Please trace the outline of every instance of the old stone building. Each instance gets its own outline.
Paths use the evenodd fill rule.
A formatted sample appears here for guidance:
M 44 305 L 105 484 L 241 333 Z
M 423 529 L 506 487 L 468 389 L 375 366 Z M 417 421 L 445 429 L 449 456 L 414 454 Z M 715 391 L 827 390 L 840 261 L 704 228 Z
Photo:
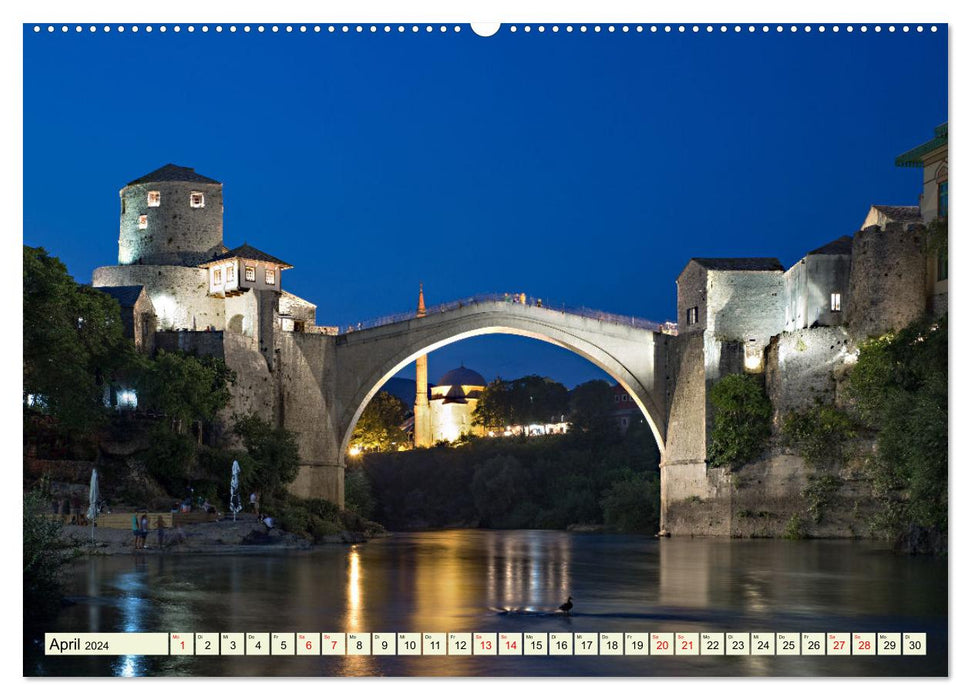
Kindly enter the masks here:
M 780 439 L 780 428 L 787 414 L 821 405 L 845 407 L 845 381 L 856 360 L 860 341 L 902 328 L 928 314 L 936 318 L 947 311 L 947 251 L 929 230 L 938 228 L 947 215 L 947 125 L 935 129 L 935 138 L 897 158 L 897 166 L 923 167 L 923 188 L 919 206 L 872 205 L 859 230 L 811 251 L 784 272 L 775 258 L 692 259 L 678 278 L 679 332 L 672 357 L 667 439 L 663 455 L 662 506 L 666 528 L 675 533 L 750 535 L 780 535 L 788 519 L 806 513 L 805 491 L 818 475 Z M 773 410 L 773 438 L 761 458 L 735 472 L 709 464 L 713 411 L 709 395 L 716 381 L 733 372 L 761 375 Z M 866 503 L 869 495 L 860 470 L 847 465 L 838 476 L 839 489 L 831 498 L 851 511 Z M 845 536 L 854 533 L 851 517 L 833 517 L 813 525 L 817 536 Z M 874 448 L 871 444 L 860 444 L 860 455 Z

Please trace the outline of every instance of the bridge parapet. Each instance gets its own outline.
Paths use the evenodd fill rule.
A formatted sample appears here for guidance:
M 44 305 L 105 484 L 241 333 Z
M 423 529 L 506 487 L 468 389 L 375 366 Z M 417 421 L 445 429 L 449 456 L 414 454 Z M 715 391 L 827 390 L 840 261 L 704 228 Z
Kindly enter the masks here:
M 634 328 L 672 335 L 677 335 L 677 324 L 671 321 L 660 323 L 633 316 L 617 314 L 584 307 L 576 307 L 563 304 L 551 303 L 540 298 L 529 296 L 524 293 L 514 294 L 486 293 L 480 294 L 427 307 L 426 316 L 481 305 L 490 305 L 499 302 L 546 309 L 576 316 Z M 417 311 L 409 311 L 380 317 L 344 327 L 341 334 L 346 334 L 403 322 L 418 318 Z

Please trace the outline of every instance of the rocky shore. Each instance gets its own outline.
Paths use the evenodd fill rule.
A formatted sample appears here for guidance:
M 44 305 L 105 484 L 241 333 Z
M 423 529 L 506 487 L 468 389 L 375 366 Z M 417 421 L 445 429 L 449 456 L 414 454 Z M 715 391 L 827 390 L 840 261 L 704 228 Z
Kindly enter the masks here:
M 84 554 L 101 555 L 135 554 L 148 556 L 169 553 L 240 554 L 255 554 L 288 550 L 307 550 L 318 544 L 363 543 L 369 539 L 362 533 L 347 531 L 319 538 L 316 542 L 275 527 L 269 530 L 252 515 L 243 515 L 235 521 L 230 518 L 207 523 L 193 524 L 166 530 L 160 547 L 156 529 L 150 530 L 145 549 L 134 549 L 132 532 L 128 530 L 95 527 L 92 541 L 92 528 L 85 526 L 67 525 L 62 528 L 62 537 L 76 544 Z

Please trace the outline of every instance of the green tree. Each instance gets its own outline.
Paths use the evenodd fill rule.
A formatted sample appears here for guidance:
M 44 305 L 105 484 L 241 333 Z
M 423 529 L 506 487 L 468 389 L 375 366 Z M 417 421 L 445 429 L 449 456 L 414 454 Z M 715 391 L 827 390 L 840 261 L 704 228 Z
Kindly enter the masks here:
M 570 396 L 570 413 L 571 429 L 578 432 L 600 434 L 607 434 L 616 431 L 616 424 L 611 416 L 614 407 L 613 398 L 613 391 L 610 385 L 604 380 L 591 380 L 574 388 Z
M 473 425 L 481 426 L 489 430 L 500 430 L 512 424 L 511 395 L 507 383 L 499 377 L 488 384 L 481 393 L 477 404 L 472 416 Z
M 711 400 L 714 410 L 714 423 L 708 461 L 713 466 L 723 466 L 738 467 L 755 458 L 762 452 L 771 432 L 771 418 L 772 408 L 759 376 L 745 374 L 730 374 L 718 380 L 711 389 Z
M 208 422 L 213 420 L 218 412 L 228 404 L 230 399 L 230 386 L 235 380 L 235 373 L 230 370 L 222 359 L 209 356 L 200 357 L 179 352 L 171 353 L 160 350 L 154 360 L 143 360 L 138 384 L 145 405 L 162 413 L 170 419 L 176 432 L 182 433 L 191 422 L 198 421 Z
M 862 420 L 877 432 L 877 454 L 872 466 L 875 487 L 886 505 L 886 515 L 882 524 L 890 533 L 898 533 L 910 525 L 933 528 L 946 533 L 948 517 L 948 324 L 946 315 L 938 321 L 918 320 L 901 331 L 870 340 L 861 346 L 858 361 L 850 376 L 850 389 Z
M 75 548 L 61 537 L 61 522 L 45 517 L 49 506 L 42 495 L 37 491 L 23 494 L 23 585 L 25 622 L 48 616 L 59 608 L 61 597 L 61 574 L 66 564 L 78 555 Z
M 299 470 L 299 452 L 295 437 L 289 430 L 277 428 L 253 414 L 245 416 L 236 416 L 233 432 L 241 438 L 246 449 L 254 464 L 247 482 L 247 489 L 254 488 L 260 491 L 265 499 L 271 499 L 282 494 L 284 487 L 295 479 Z
M 105 386 L 116 372 L 132 361 L 135 347 L 124 335 L 118 303 L 108 295 L 76 283 L 60 260 L 49 255 L 44 249 L 23 246 L 23 390 L 25 398 L 32 395 L 35 406 L 41 406 L 57 420 L 59 425 L 68 432 L 85 433 L 102 422 L 106 414 L 103 398 Z
M 352 434 L 351 442 L 365 451 L 392 451 L 408 442 L 407 434 L 401 427 L 407 415 L 407 407 L 401 399 L 385 391 L 379 391 L 366 406 Z
M 645 472 L 635 473 L 626 469 L 612 485 L 605 490 L 601 500 L 605 526 L 621 532 L 656 533 L 659 527 L 659 515 L 660 491 L 658 474 Z
M 488 429 L 500 429 L 510 425 L 527 425 L 533 423 L 545 423 L 552 420 L 558 420 L 568 412 L 569 394 L 565 386 L 548 378 L 535 375 L 529 375 L 517 379 L 505 381 L 501 379 L 497 379 L 487 385 L 480 396 L 476 409 L 473 413 L 473 424 L 482 426 Z

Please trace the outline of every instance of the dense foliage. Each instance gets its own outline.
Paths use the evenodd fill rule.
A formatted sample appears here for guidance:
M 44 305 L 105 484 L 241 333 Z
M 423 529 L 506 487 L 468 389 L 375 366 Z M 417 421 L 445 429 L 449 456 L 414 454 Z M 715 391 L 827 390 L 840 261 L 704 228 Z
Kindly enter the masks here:
M 61 577 L 64 566 L 76 555 L 74 547 L 61 538 L 61 522 L 44 517 L 49 510 L 48 500 L 37 492 L 26 492 L 23 497 L 23 586 L 25 623 L 29 617 L 35 622 L 48 616 L 59 607 L 61 598 Z
M 365 451 L 386 451 L 395 450 L 409 442 L 408 434 L 401 428 L 408 414 L 408 408 L 401 399 L 385 391 L 379 391 L 367 404 L 352 434 L 351 444 Z
M 856 436 L 856 429 L 852 420 L 845 412 L 831 405 L 820 404 L 802 411 L 790 411 L 783 420 L 782 433 L 787 444 L 796 448 L 807 464 L 817 467 L 841 466 L 844 459 L 844 448 L 846 441 Z
M 277 428 L 255 415 L 237 416 L 233 431 L 240 437 L 253 464 L 252 472 L 247 475 L 246 488 L 254 488 L 262 493 L 265 498 L 269 498 L 282 492 L 286 486 L 296 478 L 299 468 L 299 452 L 295 436 L 284 428 Z
M 614 407 L 613 402 L 613 390 L 607 382 L 602 380 L 591 380 L 574 388 L 570 395 L 569 414 L 572 431 L 582 433 L 591 433 L 595 435 L 605 435 L 616 431 L 616 424 L 611 414 Z
M 154 360 L 143 358 L 139 375 L 135 382 L 139 389 L 140 401 L 149 409 L 165 415 L 177 432 L 183 432 L 186 426 L 194 422 L 211 422 L 217 413 L 229 403 L 230 397 L 229 385 L 235 381 L 235 373 L 230 370 L 222 359 L 210 356 L 199 357 L 179 352 L 171 353 L 160 350 Z
M 871 466 L 878 495 L 884 502 L 886 516 L 880 525 L 891 533 L 898 533 L 912 525 L 946 531 L 948 518 L 948 325 L 946 316 L 935 322 L 921 319 L 901 331 L 870 340 L 861 346 L 859 359 L 850 377 L 850 388 L 863 421 L 877 432 L 877 455 Z
M 518 379 L 510 380 L 496 379 L 484 388 L 473 416 L 473 424 L 482 426 L 488 429 L 499 429 L 512 425 L 525 425 L 536 423 L 559 422 L 567 412 L 569 397 L 566 387 L 560 383 L 537 375 L 529 375 Z
M 642 423 L 632 425 L 625 437 L 614 431 L 600 435 L 572 434 L 527 438 L 475 439 L 457 447 L 367 455 L 361 460 L 375 504 L 374 517 L 389 528 L 403 530 L 433 527 L 564 528 L 572 524 L 607 525 L 624 531 L 657 532 L 658 523 L 658 451 L 649 427 Z
M 731 374 L 724 377 L 714 384 L 711 391 L 711 400 L 714 411 L 714 423 L 708 461 L 713 466 L 725 466 L 737 468 L 754 459 L 762 452 L 771 433 L 771 404 L 766 394 L 760 377 L 746 374 Z
M 31 397 L 30 403 L 54 417 L 61 428 L 68 432 L 85 433 L 103 424 L 106 413 L 103 401 L 105 383 L 134 357 L 134 346 L 124 337 L 118 303 L 111 297 L 75 282 L 61 262 L 43 249 L 23 246 L 23 390 L 25 399 Z

